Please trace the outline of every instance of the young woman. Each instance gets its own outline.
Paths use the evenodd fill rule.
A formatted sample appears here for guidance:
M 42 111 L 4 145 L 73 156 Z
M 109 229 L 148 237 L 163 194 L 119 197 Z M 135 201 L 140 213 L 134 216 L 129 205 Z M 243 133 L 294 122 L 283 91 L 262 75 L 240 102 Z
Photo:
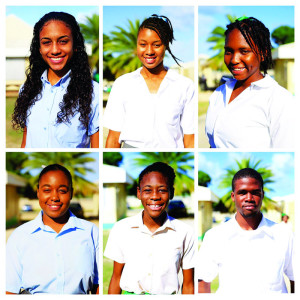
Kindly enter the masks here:
M 143 66 L 134 72 L 119 77 L 115 82 L 110 94 L 104 117 L 104 124 L 109 130 L 106 146 L 108 148 L 118 148 L 122 146 L 126 148 L 141 147 L 189 148 L 194 147 L 194 85 L 192 81 L 172 70 L 168 70 L 163 63 L 165 52 L 167 50 L 178 65 L 178 61 L 171 51 L 170 46 L 174 39 L 172 26 L 170 20 L 164 16 L 153 15 L 140 25 L 137 40 L 137 54 Z
M 211 97 L 206 119 L 206 133 L 211 147 L 242 148 L 283 148 L 294 147 L 294 117 L 295 105 L 293 96 L 268 75 L 267 71 L 272 65 L 271 47 L 269 30 L 258 19 L 242 17 L 227 26 L 226 33 L 224 61 L 228 69 L 232 74 L 234 78 L 228 80 L 215 91 Z
M 139 184 L 137 190 L 137 197 L 140 199 L 144 209 L 139 215 L 124 219 L 116 223 L 110 233 L 104 255 L 114 261 L 114 266 L 108 292 L 110 294 L 121 294 L 123 290 L 125 294 L 155 294 L 159 295 L 164 294 L 175 294 L 179 293 L 180 287 L 178 276 L 179 270 L 182 269 L 183 278 L 182 289 L 183 294 L 194 294 L 194 255 L 195 249 L 193 232 L 186 224 L 173 218 L 168 216 L 166 211 L 169 201 L 174 197 L 174 186 L 175 174 L 173 169 L 165 163 L 157 162 L 144 169 L 139 176 Z
M 43 293 L 60 294 L 79 294 L 98 293 L 99 286 L 98 271 L 99 233 L 97 227 L 90 222 L 76 218 L 69 209 L 73 193 L 72 178 L 70 172 L 61 165 L 55 164 L 44 168 L 40 174 L 38 182 L 37 193 L 40 206 L 42 210 L 35 219 L 22 225 L 15 230 L 8 239 L 6 251 L 6 294 L 15 294 L 22 293 L 29 294 Z
M 84 41 L 78 24 L 72 15 L 62 12 L 50 12 L 42 17 L 35 25 L 30 49 L 29 66 L 27 72 L 27 78 L 20 90 L 19 96 L 16 102 L 12 121 L 14 129 L 23 129 L 23 138 L 21 147 L 35 147 L 46 148 L 51 147 L 76 148 L 99 147 L 99 97 L 98 84 L 91 79 L 91 72 L 88 62 L 88 57 L 85 50 Z

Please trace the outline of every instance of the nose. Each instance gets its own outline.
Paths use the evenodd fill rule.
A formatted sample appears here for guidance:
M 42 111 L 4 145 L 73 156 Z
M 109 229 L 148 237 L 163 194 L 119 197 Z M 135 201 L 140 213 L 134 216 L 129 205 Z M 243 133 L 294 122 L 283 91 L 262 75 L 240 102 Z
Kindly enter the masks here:
M 249 201 L 253 201 L 253 197 L 252 193 L 248 192 L 246 195 L 246 199 L 244 200 Z
M 158 191 L 154 190 L 153 189 L 151 196 L 151 200 L 160 200 L 160 195 Z
M 145 52 L 146 52 L 147 55 L 151 55 L 154 54 L 154 53 L 152 45 L 148 45 Z
M 59 199 L 58 192 L 56 190 L 52 190 L 51 195 L 51 200 L 54 201 L 58 201 Z
M 240 61 L 240 57 L 239 53 L 235 52 L 234 52 L 231 57 L 231 61 L 230 59 L 231 64 L 238 64 Z
M 53 42 L 51 50 L 51 53 L 54 55 L 56 55 L 60 53 L 60 48 L 58 43 L 54 42 Z

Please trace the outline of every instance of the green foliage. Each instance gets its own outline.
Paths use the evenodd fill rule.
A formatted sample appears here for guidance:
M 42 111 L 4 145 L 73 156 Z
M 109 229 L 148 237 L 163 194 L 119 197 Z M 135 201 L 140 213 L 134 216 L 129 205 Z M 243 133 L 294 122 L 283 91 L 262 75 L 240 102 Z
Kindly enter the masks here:
M 99 72 L 99 16 L 98 14 L 94 14 L 90 17 L 86 16 L 86 23 L 80 23 L 80 28 L 86 42 L 87 42 L 92 45 L 92 55 L 90 59 L 90 64 L 92 69 L 96 67 L 98 74 Z
M 274 30 L 271 35 L 272 38 L 277 45 L 281 45 L 294 42 L 294 28 L 293 28 L 289 26 L 281 26 L 275 29 Z
M 261 160 L 251 160 L 251 158 L 243 158 L 241 161 L 235 160 L 236 165 L 226 169 L 226 173 L 222 176 L 221 181 L 219 187 L 227 191 L 221 198 L 220 200 L 224 206 L 228 209 L 229 212 L 235 212 L 235 207 L 234 203 L 231 198 L 231 193 L 232 187 L 231 189 L 232 180 L 233 176 L 241 169 L 246 168 L 250 168 L 254 169 L 260 173 L 263 179 L 264 183 L 264 188 L 265 196 L 263 200 L 262 206 L 262 210 L 275 209 L 277 208 L 276 203 L 267 196 L 267 193 L 271 191 L 268 185 L 274 182 L 273 178 L 274 174 L 273 174 L 272 170 L 265 166 L 261 166 Z
M 193 170 L 193 162 L 194 156 L 192 153 L 180 152 L 140 152 L 141 157 L 137 157 L 133 160 L 135 160 L 134 165 L 139 166 L 146 167 L 151 164 L 155 162 L 163 162 L 169 164 L 174 170 L 176 175 L 175 182 L 175 195 L 180 195 L 189 194 L 193 191 L 194 187 L 194 183 L 193 178 L 189 177 L 187 173 L 188 171 Z
M 198 185 L 201 186 L 207 187 L 211 181 L 211 177 L 206 173 L 200 170 L 199 172 L 198 170 Z
M 103 155 L 103 163 L 109 165 L 115 166 L 119 166 L 123 159 L 123 156 L 118 152 L 104 152 Z
M 111 73 L 117 77 L 123 74 L 131 72 L 137 69 L 142 66 L 141 62 L 137 56 L 136 47 L 137 49 L 137 39 L 138 31 L 140 24 L 140 20 L 136 19 L 135 22 L 128 20 L 127 28 L 123 28 L 119 26 L 115 26 L 117 30 L 111 32 L 108 36 L 104 35 L 103 40 L 103 47 L 104 57 L 106 57 L 105 65 L 110 69 Z
M 217 51 L 217 54 L 209 58 L 208 64 L 212 69 L 222 71 L 226 71 L 227 69 L 224 63 L 224 58 L 225 32 L 225 28 L 220 26 L 216 26 L 212 31 L 207 39 L 207 42 L 213 43 L 213 46 L 209 49 Z M 236 17 L 229 14 L 226 15 L 226 16 L 229 22 L 227 23 L 233 23 L 236 19 Z

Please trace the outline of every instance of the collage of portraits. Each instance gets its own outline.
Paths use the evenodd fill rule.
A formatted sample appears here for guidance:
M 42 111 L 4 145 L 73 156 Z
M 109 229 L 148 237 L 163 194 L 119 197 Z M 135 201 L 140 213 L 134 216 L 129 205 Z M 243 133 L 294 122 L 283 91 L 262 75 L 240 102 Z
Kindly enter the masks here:
M 52 294 L 70 298 L 72 294 L 125 295 L 172 295 L 209 299 L 211 292 L 218 299 L 237 299 L 263 295 L 275 299 L 298 293 L 295 280 L 300 269 L 295 267 L 297 240 L 295 236 L 299 212 L 297 178 L 300 168 L 298 158 L 300 147 L 297 137 L 299 130 L 298 78 L 296 53 L 297 23 L 300 7 L 296 0 L 255 0 L 245 3 L 238 0 L 151 0 L 102 0 L 70 1 L 2 0 L 0 6 L 0 50 L 2 65 L 0 76 L 1 111 L 0 152 L 2 223 L 0 232 L 0 297 L 7 297 L 11 294 Z

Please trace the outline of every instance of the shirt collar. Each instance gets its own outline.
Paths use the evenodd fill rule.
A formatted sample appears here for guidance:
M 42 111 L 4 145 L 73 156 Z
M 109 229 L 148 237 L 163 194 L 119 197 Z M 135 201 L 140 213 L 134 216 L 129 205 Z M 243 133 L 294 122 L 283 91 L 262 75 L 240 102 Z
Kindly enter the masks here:
M 252 82 L 250 86 L 256 87 L 259 88 L 268 88 L 274 85 L 275 81 L 272 77 L 267 74 L 266 74 L 263 79 L 253 82 Z M 237 80 L 234 78 L 223 78 L 223 79 L 225 82 L 226 86 L 230 87 L 228 88 L 233 88 Z
M 164 81 L 165 79 L 173 81 L 177 80 L 180 75 L 175 71 L 171 69 L 167 68 L 167 73 L 165 77 L 164 76 Z M 143 78 L 141 74 L 142 67 L 139 68 L 135 71 L 133 72 L 134 76 L 134 77 L 138 78 L 142 78 L 143 80 Z
M 42 218 L 43 214 L 43 211 L 41 210 L 37 217 L 32 221 L 32 234 L 37 232 L 41 230 L 48 232 L 54 232 L 50 227 L 45 225 L 43 222 Z M 82 228 L 82 223 L 69 209 L 70 216 L 68 222 L 64 225 L 59 234 L 60 234 L 70 229 L 80 229 L 84 230 L 83 226 Z
M 143 212 L 142 210 L 139 214 L 131 218 L 130 227 L 133 228 L 139 228 L 142 230 L 145 226 L 143 223 Z M 171 229 L 175 231 L 176 230 L 174 226 L 171 221 L 174 218 L 171 218 L 167 213 L 167 217 L 165 221 L 162 226 L 157 229 L 153 234 L 160 232 L 167 228 Z
M 70 70 L 53 86 L 57 87 L 60 86 L 64 87 L 66 82 L 68 85 L 68 83 L 70 79 L 71 70 Z M 41 80 L 45 83 L 51 84 L 50 83 L 48 80 L 48 75 L 47 77 L 48 72 L 47 68 L 43 73 L 41 77 Z

